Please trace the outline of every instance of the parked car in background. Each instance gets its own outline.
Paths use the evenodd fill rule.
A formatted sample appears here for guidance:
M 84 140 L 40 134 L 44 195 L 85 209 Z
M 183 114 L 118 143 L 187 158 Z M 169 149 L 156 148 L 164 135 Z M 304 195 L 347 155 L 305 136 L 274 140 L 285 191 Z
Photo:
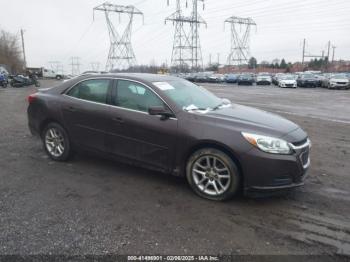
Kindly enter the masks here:
M 268 73 L 259 73 L 256 77 L 256 84 L 259 85 L 271 85 L 272 81 L 271 75 Z
M 302 74 L 298 76 L 297 81 L 297 86 L 300 87 L 317 87 L 319 83 L 319 80 L 312 74 L 307 73 L 309 74 Z
M 225 77 L 225 82 L 228 83 L 237 83 L 237 78 L 239 77 L 235 74 L 227 74 Z
M 195 80 L 195 75 L 196 77 L 195 73 L 187 73 L 186 75 L 185 73 L 184 79 L 189 80 L 187 81 L 194 82 Z
M 350 88 L 348 76 L 344 73 L 339 73 L 337 74 L 332 74 L 325 78 L 322 83 L 322 87 L 325 87 L 329 89 L 348 89 Z
M 208 73 L 200 72 L 198 73 L 196 73 L 194 77 L 194 82 L 198 82 L 201 83 L 205 82 L 209 82 L 209 75 Z
M 311 144 L 307 134 L 296 124 L 282 117 L 250 107 L 234 104 L 227 100 L 219 98 L 207 90 L 183 79 L 162 75 L 140 74 L 100 74 L 81 76 L 51 88 L 42 90 L 28 97 L 29 106 L 27 112 L 30 131 L 41 139 L 45 150 L 49 157 L 55 161 L 66 161 L 77 150 L 87 150 L 105 154 L 107 157 L 160 171 L 164 173 L 186 177 L 189 184 L 199 196 L 216 201 L 229 199 L 241 191 L 262 191 L 266 192 L 286 190 L 303 185 L 310 162 L 309 153 Z
M 297 88 L 297 84 L 296 77 L 293 75 L 283 75 L 279 77 L 278 82 L 278 87 L 285 88 Z
M 224 82 L 224 75 L 220 74 L 208 74 L 207 77 L 207 82 L 212 83 L 220 83 Z
M 323 83 L 323 82 L 326 78 L 326 75 L 321 73 L 316 73 L 318 74 L 314 74 L 315 77 L 318 81 L 317 86 L 321 87 Z
M 240 74 L 237 79 L 237 84 L 240 85 L 253 85 L 254 81 L 254 80 L 253 76 L 249 73 L 242 73 L 244 74 Z
M 272 78 L 272 82 L 274 85 L 278 85 L 278 81 L 279 77 L 282 77 L 280 76 L 284 75 L 284 73 L 279 73 L 275 74 Z

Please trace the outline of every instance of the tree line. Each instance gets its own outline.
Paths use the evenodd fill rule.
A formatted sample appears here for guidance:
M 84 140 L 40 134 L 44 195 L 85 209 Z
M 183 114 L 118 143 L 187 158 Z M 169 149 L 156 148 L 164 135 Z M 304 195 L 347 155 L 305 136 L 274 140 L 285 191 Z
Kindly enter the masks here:
M 16 35 L 11 33 L 4 30 L 0 30 L 0 64 L 1 64 L 5 65 L 10 72 L 11 73 L 18 73 L 23 72 L 24 68 L 24 61 L 22 55 L 22 51 L 20 47 L 19 37 Z

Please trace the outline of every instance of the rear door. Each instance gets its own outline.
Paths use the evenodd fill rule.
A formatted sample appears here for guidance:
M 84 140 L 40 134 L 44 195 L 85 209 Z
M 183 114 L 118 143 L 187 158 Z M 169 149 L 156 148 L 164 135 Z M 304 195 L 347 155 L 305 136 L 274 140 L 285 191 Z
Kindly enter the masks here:
M 167 107 L 164 101 L 148 87 L 138 82 L 126 80 L 118 80 L 113 87 L 111 104 L 113 104 L 110 109 L 110 122 L 108 125 L 108 134 L 107 143 L 109 151 L 113 154 L 118 155 L 146 163 L 156 168 L 168 171 L 171 171 L 173 164 L 174 157 L 177 138 L 177 120 L 175 117 L 162 120 L 160 116 L 148 115 L 148 108 L 151 106 L 162 106 Z
M 102 152 L 106 151 L 105 140 L 107 126 L 109 123 L 108 113 L 109 105 L 107 105 L 111 88 L 112 79 L 95 79 L 85 80 L 77 84 L 66 93 L 64 102 L 62 106 L 63 117 L 71 139 L 73 143 L 77 144 L 86 148 Z

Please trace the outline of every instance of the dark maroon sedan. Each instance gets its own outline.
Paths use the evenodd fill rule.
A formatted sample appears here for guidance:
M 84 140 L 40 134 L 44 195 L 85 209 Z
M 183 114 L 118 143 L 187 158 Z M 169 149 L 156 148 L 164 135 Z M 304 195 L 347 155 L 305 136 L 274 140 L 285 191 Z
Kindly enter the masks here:
M 29 97 L 28 118 L 31 132 L 41 137 L 47 154 L 54 160 L 65 161 L 75 152 L 82 149 L 105 154 L 117 160 L 124 161 L 164 172 L 186 177 L 190 185 L 196 193 L 203 197 L 214 200 L 226 200 L 242 190 L 246 192 L 255 191 L 277 191 L 302 185 L 310 163 L 309 156 L 310 142 L 306 133 L 297 125 L 279 116 L 249 107 L 231 103 L 227 100 L 219 98 L 201 87 L 182 79 L 169 76 L 145 74 L 96 74 L 81 76 L 49 89 L 43 89 Z

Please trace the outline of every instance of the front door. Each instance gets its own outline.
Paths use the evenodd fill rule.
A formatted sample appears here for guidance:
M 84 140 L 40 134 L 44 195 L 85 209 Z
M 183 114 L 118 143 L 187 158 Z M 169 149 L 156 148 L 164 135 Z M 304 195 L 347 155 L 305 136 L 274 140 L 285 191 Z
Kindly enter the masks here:
M 162 119 L 158 116 L 148 114 L 148 108 L 151 106 L 167 106 L 151 89 L 137 82 L 125 80 L 117 80 L 113 88 L 111 103 L 116 106 L 111 106 L 110 111 L 110 123 L 108 126 L 108 134 L 107 144 L 109 149 L 113 154 L 122 156 L 149 164 L 159 169 L 170 171 L 173 165 L 177 135 L 177 118 Z

